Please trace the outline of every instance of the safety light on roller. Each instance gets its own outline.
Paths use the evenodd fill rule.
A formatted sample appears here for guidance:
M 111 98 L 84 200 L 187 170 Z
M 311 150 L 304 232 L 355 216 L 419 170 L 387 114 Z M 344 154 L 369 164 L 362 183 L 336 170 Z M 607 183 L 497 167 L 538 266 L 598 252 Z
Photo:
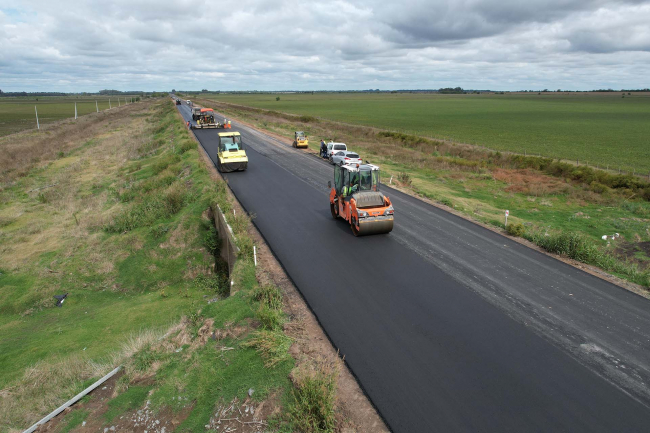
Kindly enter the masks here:
M 394 209 L 392 205 L 390 205 L 384 212 L 384 216 L 391 215 L 393 215 L 394 211 Z
M 367 217 L 368 215 L 368 213 L 364 211 L 358 211 L 359 217 Z

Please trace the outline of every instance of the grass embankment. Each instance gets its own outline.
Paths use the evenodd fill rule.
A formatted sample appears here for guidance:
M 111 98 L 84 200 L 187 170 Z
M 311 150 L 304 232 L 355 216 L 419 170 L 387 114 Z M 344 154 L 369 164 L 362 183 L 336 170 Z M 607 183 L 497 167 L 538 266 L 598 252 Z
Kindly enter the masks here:
M 40 97 L 36 98 L 18 97 L 6 97 L 0 98 L 0 137 L 27 129 L 37 128 L 35 106 L 37 107 L 39 122 L 41 127 L 63 119 L 74 119 L 75 111 L 75 103 L 77 103 L 77 115 L 81 116 L 94 113 L 98 110 L 102 111 L 114 107 L 124 106 L 127 101 L 139 99 L 139 96 L 119 96 L 119 102 L 117 96 L 108 97 L 104 96 L 90 97 Z
M 23 430 L 118 364 L 125 365 L 124 374 L 117 382 L 114 395 L 107 404 L 93 404 L 92 394 L 59 420 L 62 431 L 117 426 L 117 430 L 131 430 L 140 410 L 162 420 L 173 419 L 181 431 L 205 430 L 205 425 L 219 423 L 214 414 L 241 404 L 265 408 L 250 426 L 263 426 L 259 421 L 270 422 L 280 430 L 291 431 L 294 425 L 330 426 L 331 412 L 327 404 L 319 411 L 321 401 L 328 401 L 334 390 L 318 384 L 334 380 L 333 372 L 317 369 L 292 383 L 289 377 L 295 363 L 288 352 L 291 341 L 282 330 L 287 318 L 282 311 L 282 294 L 273 287 L 258 288 L 252 257 L 252 241 L 246 232 L 249 222 L 245 216 L 227 214 L 242 253 L 232 276 L 233 288 L 214 265 L 220 244 L 206 210 L 216 202 L 227 212 L 231 206 L 224 181 L 214 183 L 200 159 L 196 147 L 169 102 L 132 108 L 121 117 L 113 116 L 82 140 L 58 144 L 67 150 L 55 160 L 41 162 L 23 175 L 12 167 L 0 195 L 1 246 L 0 306 L 0 431 Z M 53 293 L 70 293 L 62 308 L 54 307 Z
M 575 161 L 632 172 L 650 174 L 650 155 L 647 138 L 650 134 L 650 93 L 632 93 L 624 96 L 620 93 L 549 93 L 447 95 L 398 93 L 392 94 L 348 94 L 344 93 L 304 94 L 229 94 L 207 95 L 210 99 L 289 113 L 318 117 L 345 123 L 362 125 L 414 135 L 484 146 L 494 150 L 532 154 Z
M 311 139 L 310 147 L 317 152 L 320 137 L 327 137 L 346 142 L 351 149 L 359 152 L 362 157 L 382 166 L 383 183 L 392 182 L 454 209 L 477 220 L 504 229 L 504 210 L 510 210 L 509 225 L 518 229 L 516 235 L 525 237 L 549 251 L 601 267 L 607 271 L 647 287 L 650 282 L 650 188 L 643 180 L 632 176 L 621 176 L 585 167 L 579 167 L 545 158 L 504 154 L 470 146 L 441 142 L 420 137 L 340 124 L 307 116 L 292 116 L 255 109 L 243 109 L 222 104 L 212 103 L 215 108 L 227 114 L 290 138 L 295 130 L 305 130 Z M 608 240 L 601 240 L 602 235 L 609 235 Z M 611 239 L 618 232 L 620 237 Z

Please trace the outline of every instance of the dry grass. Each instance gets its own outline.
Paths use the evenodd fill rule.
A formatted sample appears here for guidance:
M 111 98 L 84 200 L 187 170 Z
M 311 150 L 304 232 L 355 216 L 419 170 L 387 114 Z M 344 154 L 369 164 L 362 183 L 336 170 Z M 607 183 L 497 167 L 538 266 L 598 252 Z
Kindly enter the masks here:
M 1 220 L 16 222 L 14 230 L 3 232 L 3 245 L 0 249 L 0 260 L 6 270 L 14 270 L 30 264 L 42 253 L 55 250 L 67 241 L 76 239 L 86 241 L 91 231 L 102 226 L 116 210 L 104 211 L 109 192 L 98 194 L 85 194 L 83 189 L 94 183 L 98 184 L 115 175 L 132 153 L 141 148 L 146 124 L 143 118 L 130 116 L 149 109 L 150 104 L 132 104 L 123 110 L 116 110 L 104 116 L 89 116 L 83 119 L 83 125 L 66 121 L 40 133 L 29 132 L 14 134 L 0 141 L 0 178 L 4 181 L 18 181 L 27 193 L 28 199 L 17 197 L 3 197 L 7 205 L 0 215 Z M 73 155 L 49 161 L 57 156 L 55 149 L 71 150 L 80 148 L 94 135 L 94 144 Z M 36 164 L 43 167 L 42 175 L 15 178 L 32 170 Z M 110 272 L 113 263 L 104 262 L 100 266 L 104 273 Z M 35 159 L 26 159 L 28 154 L 48 148 Z M 20 157 L 10 156 L 19 149 L 24 150 Z M 50 141 L 50 134 L 60 138 Z M 75 242 L 71 242 L 70 248 L 74 248 Z M 25 163 L 18 170 L 14 168 Z M 42 180 L 45 175 L 48 181 Z
M 67 120 L 55 123 L 39 131 L 32 130 L 14 134 L 0 138 L 0 184 L 6 184 L 27 173 L 32 169 L 46 161 L 54 160 L 62 152 L 66 154 L 75 149 L 80 147 L 88 140 L 104 132 L 107 126 L 114 130 L 126 127 L 131 120 L 133 115 L 148 111 L 151 105 L 147 103 L 139 103 L 84 116 L 76 120 Z
M 158 343 L 162 338 L 177 329 L 179 325 L 174 325 L 170 328 L 153 330 L 149 329 L 129 336 L 120 350 L 111 355 L 104 362 L 96 362 L 77 356 L 39 362 L 26 369 L 22 379 L 18 385 L 0 391 L 0 430 L 19 431 L 9 427 L 19 425 L 27 427 L 36 420 L 46 415 L 65 401 L 80 392 L 88 379 L 101 377 L 145 347 Z

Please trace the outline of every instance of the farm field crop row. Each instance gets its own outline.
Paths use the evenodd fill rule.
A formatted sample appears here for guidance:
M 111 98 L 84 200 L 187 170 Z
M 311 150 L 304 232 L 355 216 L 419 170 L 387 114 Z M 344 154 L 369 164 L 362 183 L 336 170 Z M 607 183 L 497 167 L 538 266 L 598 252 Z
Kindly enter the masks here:
M 111 106 L 117 107 L 119 103 L 117 97 L 111 97 L 109 102 L 109 97 L 93 98 L 84 97 L 80 98 L 54 97 L 41 97 L 37 98 L 0 98 L 0 137 L 28 129 L 36 128 L 35 106 L 37 107 L 40 126 L 56 121 L 75 117 L 75 101 L 77 104 L 77 112 L 79 116 L 107 109 Z M 125 102 L 125 97 L 121 95 L 120 99 L 122 106 Z
M 435 94 L 383 93 L 271 94 L 226 94 L 206 95 L 209 99 L 290 113 L 314 116 L 347 123 L 356 124 L 441 139 L 484 146 L 496 150 L 532 154 L 571 160 L 598 166 L 646 173 L 650 172 L 650 95 L 642 93 L 623 94 L 617 93 L 574 93 L 482 94 L 452 95 Z

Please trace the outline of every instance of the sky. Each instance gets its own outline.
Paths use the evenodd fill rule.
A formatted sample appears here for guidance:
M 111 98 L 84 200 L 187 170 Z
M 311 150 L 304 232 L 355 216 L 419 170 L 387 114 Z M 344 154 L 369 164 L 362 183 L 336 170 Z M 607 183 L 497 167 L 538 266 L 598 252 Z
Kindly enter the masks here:
M 4 91 L 30 91 L 95 92 L 102 89 L 135 90 L 293 90 L 433 89 L 460 86 L 467 89 L 517 90 L 587 90 L 605 88 L 650 88 L 650 1 L 569 0 L 399 0 L 395 1 L 245 0 L 116 0 L 104 1 L 56 0 L 0 1 L 0 89 Z

